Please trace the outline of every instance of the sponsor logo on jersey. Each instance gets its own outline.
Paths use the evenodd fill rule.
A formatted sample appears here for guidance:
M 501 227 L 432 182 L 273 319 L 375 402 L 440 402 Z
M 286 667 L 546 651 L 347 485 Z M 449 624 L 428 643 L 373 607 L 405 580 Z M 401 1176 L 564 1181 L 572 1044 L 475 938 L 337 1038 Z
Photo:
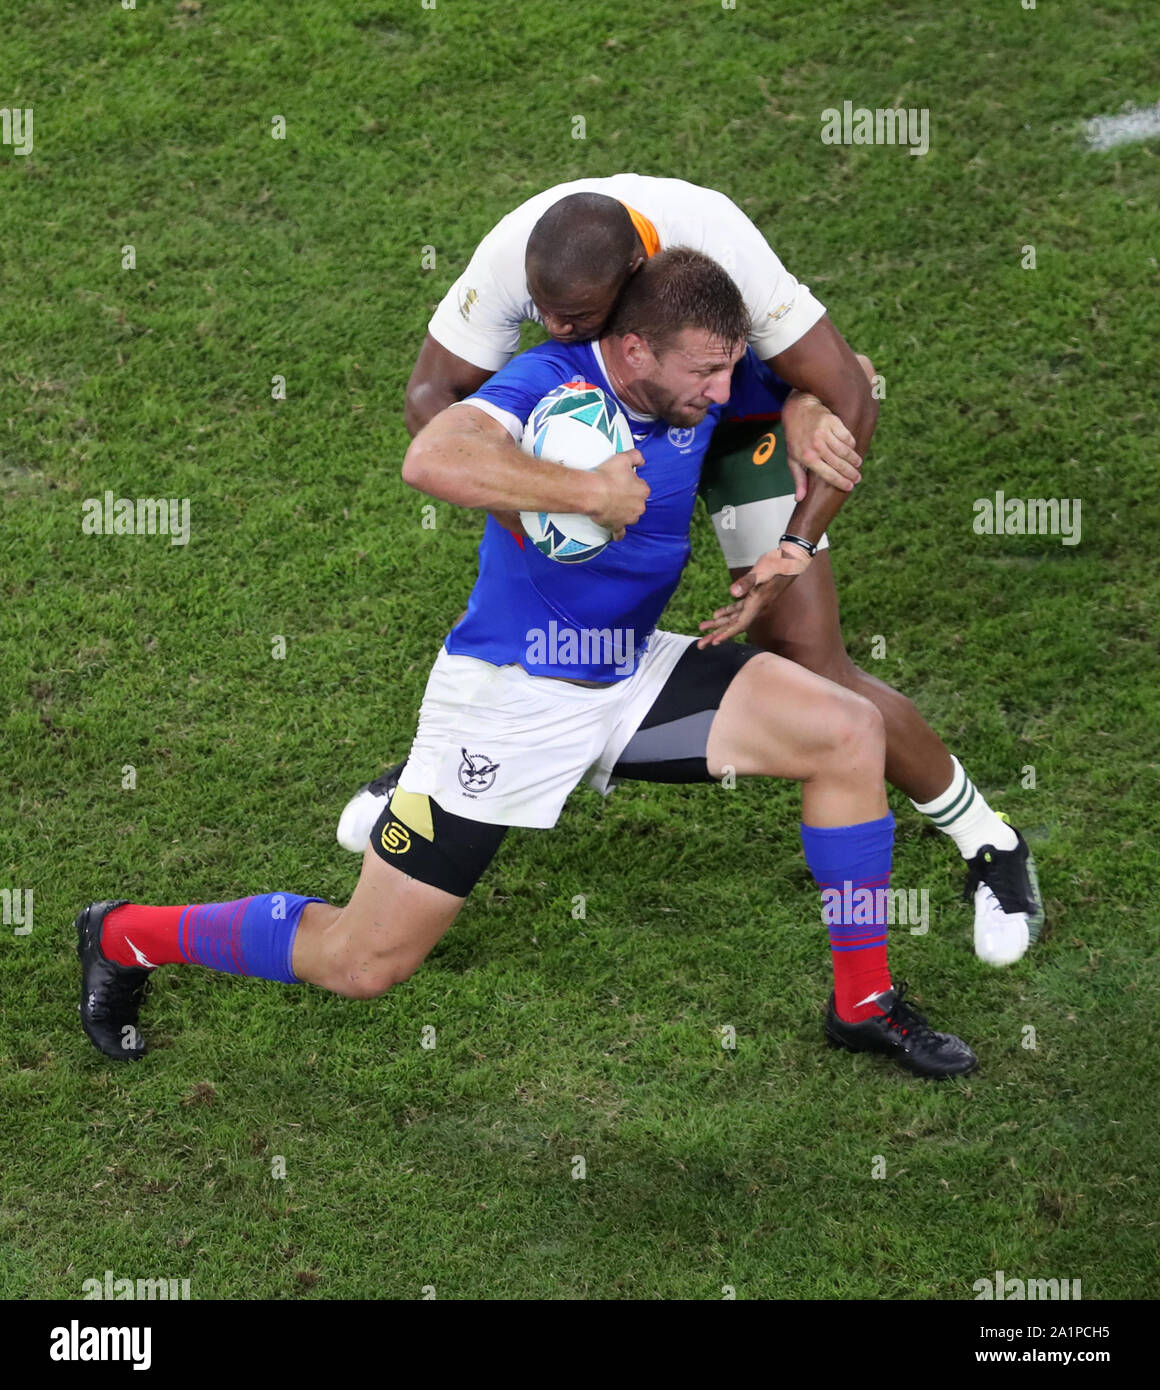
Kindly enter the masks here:
M 473 288 L 468 288 L 462 295 L 460 299 L 459 308 L 462 317 L 466 320 L 469 318 L 471 308 L 478 299 L 478 291 Z
M 776 445 L 776 435 L 772 432 L 766 432 L 757 443 L 753 451 L 752 458 L 753 465 L 760 466 L 767 462 L 773 455 Z
M 411 846 L 411 838 L 408 830 L 396 821 L 392 821 L 385 826 L 381 834 L 381 843 L 384 850 L 391 854 L 402 854 L 408 852 Z
M 670 445 L 684 453 L 689 451 L 695 437 L 696 428 L 670 427 L 667 432 L 667 438 Z
M 787 303 L 782 303 L 773 310 L 768 313 L 768 317 L 771 321 L 776 322 L 783 318 L 792 308 L 792 302 Z
M 458 769 L 458 777 L 461 787 L 468 793 L 477 794 L 490 790 L 494 783 L 499 764 L 493 763 L 488 755 L 477 753 L 470 753 L 462 747 L 462 761 Z

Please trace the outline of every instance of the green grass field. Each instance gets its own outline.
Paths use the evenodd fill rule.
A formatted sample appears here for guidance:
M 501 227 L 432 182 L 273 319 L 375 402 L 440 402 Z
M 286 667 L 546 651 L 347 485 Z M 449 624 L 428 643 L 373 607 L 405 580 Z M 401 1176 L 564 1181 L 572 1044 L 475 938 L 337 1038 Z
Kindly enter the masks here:
M 0 886 L 34 891 L 34 931 L 0 930 L 0 1296 L 78 1297 L 86 1277 L 189 1277 L 194 1298 L 422 1298 L 646 1299 L 792 1298 L 971 1299 L 977 1278 L 1080 1278 L 1085 1299 L 1156 1298 L 1158 1003 L 1156 419 L 1160 145 L 1087 152 L 1080 120 L 1160 96 L 1160 17 L 1132 3 L 833 4 L 593 3 L 360 0 L 36 3 L 5 18 L 0 104 L 35 109 L 35 149 L 24 157 L 0 145 L 0 696 L 5 716 Z M 402 480 L 402 392 L 431 310 L 493 222 L 534 191 L 572 177 L 627 170 L 684 177 L 732 195 L 885 378 L 887 391 L 863 487 L 831 531 L 850 653 L 914 699 L 988 796 L 1032 837 L 1053 931 L 1022 963 L 998 972 L 974 959 L 957 853 L 897 795 L 896 883 L 931 890 L 932 931 L 892 939 L 893 973 L 981 1055 L 976 1077 L 938 1087 L 821 1045 L 830 953 L 798 842 L 798 790 L 787 784 L 576 792 L 555 833 L 514 831 L 445 941 L 413 979 L 372 1004 L 184 967 L 162 970 L 143 1018 L 152 1052 L 135 1068 L 108 1065 L 80 1032 L 72 917 L 94 897 L 186 903 L 289 890 L 347 900 L 358 865 L 333 842 L 336 818 L 353 787 L 405 753 L 429 666 L 472 584 L 480 518 L 439 503 L 434 531 Z M 931 151 L 822 145 L 819 112 L 843 102 L 930 109 Z M 81 535 L 81 502 L 104 495 L 190 498 L 191 542 Z M 1013 497 L 1082 499 L 1083 540 L 974 534 L 972 503 L 1000 489 Z M 726 575 L 706 517 L 698 515 L 692 565 L 664 623 L 688 632 L 724 598 Z

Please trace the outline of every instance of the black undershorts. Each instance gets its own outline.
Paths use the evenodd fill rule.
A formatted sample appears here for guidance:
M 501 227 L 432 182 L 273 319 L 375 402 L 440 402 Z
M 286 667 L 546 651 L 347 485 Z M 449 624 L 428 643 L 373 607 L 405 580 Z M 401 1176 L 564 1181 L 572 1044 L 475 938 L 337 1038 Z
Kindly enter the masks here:
M 730 642 L 700 650 L 692 643 L 677 662 L 662 689 L 613 769 L 612 779 L 675 783 L 712 782 L 705 759 L 709 730 L 725 691 L 738 672 L 759 649 L 744 643 Z M 373 829 L 370 844 L 378 856 L 411 877 L 464 899 L 490 864 L 509 827 L 470 819 L 445 811 L 432 797 L 397 789 Z

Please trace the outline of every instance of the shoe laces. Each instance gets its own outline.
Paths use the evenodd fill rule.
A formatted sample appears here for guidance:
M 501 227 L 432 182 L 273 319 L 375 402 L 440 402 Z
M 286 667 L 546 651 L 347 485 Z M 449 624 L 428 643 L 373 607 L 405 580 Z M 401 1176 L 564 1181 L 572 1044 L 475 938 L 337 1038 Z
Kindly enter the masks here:
M 1001 913 L 1005 913 L 1005 909 L 997 896 L 990 886 L 985 880 L 981 880 L 976 887 L 982 890 L 984 897 L 984 901 L 988 906 L 998 910 Z
M 933 1035 L 934 1030 L 930 1027 L 926 1018 L 913 1007 L 905 998 L 909 985 L 904 981 L 893 986 L 894 994 L 894 1002 L 887 1014 L 888 1024 L 891 1030 L 897 1031 L 904 1037 L 918 1038 Z
M 91 1011 L 91 1018 L 100 1021 L 116 1020 L 128 1013 L 134 1014 L 139 1010 L 149 985 L 152 970 L 123 967 L 116 971 L 106 973 L 102 989 L 97 992 L 97 1002 Z

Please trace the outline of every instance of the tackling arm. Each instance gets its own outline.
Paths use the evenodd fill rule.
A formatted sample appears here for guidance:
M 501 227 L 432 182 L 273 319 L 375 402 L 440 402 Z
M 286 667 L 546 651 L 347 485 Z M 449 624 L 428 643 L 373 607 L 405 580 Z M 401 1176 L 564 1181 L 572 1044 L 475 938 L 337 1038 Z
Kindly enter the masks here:
M 428 332 L 406 388 L 404 422 L 409 433 L 414 437 L 438 414 L 448 406 L 475 393 L 493 374 L 452 353 L 439 344 Z
M 853 436 L 859 456 L 865 453 L 877 421 L 877 403 L 869 386 L 873 370 L 869 359 L 854 354 L 826 316 L 789 349 L 769 360 L 768 366 L 796 388 L 789 399 L 808 404 L 812 396 L 841 420 Z M 754 566 L 730 587 L 735 602 L 716 610 L 712 619 L 701 623 L 701 647 L 717 644 L 747 631 L 764 607 L 771 603 L 812 562 L 802 549 L 789 542 L 760 556 Z M 849 493 L 825 482 L 811 469 L 804 498 L 797 502 L 785 531 L 816 544 Z
M 879 409 L 863 366 L 827 315 L 789 348 L 767 362 L 776 374 L 799 390 L 814 395 L 838 417 L 854 437 L 856 453 L 864 459 L 876 424 Z M 816 544 L 849 493 L 822 481 L 815 473 L 811 473 L 807 493 L 795 508 L 786 530 Z

